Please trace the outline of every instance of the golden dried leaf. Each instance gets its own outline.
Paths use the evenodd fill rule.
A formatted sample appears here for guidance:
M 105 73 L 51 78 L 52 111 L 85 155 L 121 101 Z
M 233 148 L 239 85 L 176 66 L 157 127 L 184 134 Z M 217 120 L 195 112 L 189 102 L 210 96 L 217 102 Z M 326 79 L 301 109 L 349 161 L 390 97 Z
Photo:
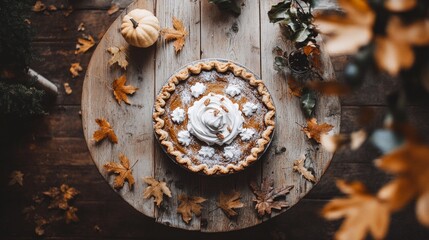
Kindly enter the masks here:
M 79 194 L 78 190 L 65 184 L 61 184 L 60 188 L 55 187 L 51 187 L 48 191 L 43 192 L 44 195 L 50 197 L 51 199 L 50 203 L 48 207 L 49 209 L 56 208 L 66 210 L 69 208 L 69 201 L 72 200 L 75 196 Z
M 271 214 L 273 208 L 274 209 L 281 210 L 281 208 L 290 207 L 286 200 L 275 200 L 280 197 L 284 196 L 289 193 L 293 186 L 288 186 L 282 187 L 278 189 L 274 189 L 274 182 L 272 179 L 264 178 L 262 182 L 260 187 L 254 182 L 251 183 L 250 186 L 256 198 L 253 199 L 254 202 L 256 202 L 255 208 L 260 216 L 267 214 Z
M 70 83 L 65 82 L 67 83 L 62 84 L 64 85 L 64 89 L 66 94 L 69 95 L 72 93 L 72 89 L 69 84 Z
M 78 31 L 84 31 L 85 30 L 85 26 L 83 22 L 81 22 L 78 27 L 77 30 Z
M 302 128 L 302 129 L 309 139 L 313 139 L 317 142 L 320 143 L 321 141 L 321 136 L 324 134 L 326 134 L 333 129 L 333 126 L 329 124 L 325 123 L 319 125 L 318 123 L 317 125 L 317 120 L 314 118 L 307 120 L 307 126 Z
M 315 183 L 316 181 L 316 179 L 314 175 L 306 168 L 305 168 L 304 164 L 305 160 L 305 155 L 304 155 L 299 159 L 295 160 L 294 163 L 293 170 L 298 172 L 299 173 L 306 179 L 311 182 Z
M 121 154 L 119 155 L 120 163 L 110 162 L 106 163 L 104 166 L 105 170 L 109 173 L 112 173 L 117 174 L 114 181 L 114 188 L 119 189 L 123 187 L 126 180 L 128 183 L 129 189 L 131 190 L 135 182 L 134 178 L 132 174 L 132 169 L 130 168 L 130 164 L 128 159 L 125 155 Z
M 115 13 L 120 9 L 118 4 L 114 3 L 112 3 L 110 7 L 107 11 L 108 15 L 111 15 Z
M 176 54 L 180 51 L 181 51 L 185 43 L 186 35 L 187 37 L 188 33 L 185 28 L 182 21 L 174 17 L 173 18 L 172 20 L 173 24 L 173 28 L 165 28 L 161 29 L 161 34 L 165 39 L 167 41 L 173 41 L 174 39 L 174 46 Z
M 11 185 L 20 184 L 18 185 L 23 186 L 23 180 L 24 174 L 20 171 L 13 171 L 10 175 L 10 179 L 9 183 L 10 187 Z
M 146 183 L 150 185 L 145 190 L 142 196 L 146 199 L 150 197 L 154 197 L 154 201 L 156 202 L 157 207 L 159 207 L 163 200 L 163 195 L 165 195 L 169 197 L 172 197 L 170 189 L 167 186 L 165 182 L 155 180 L 153 177 L 147 177 L 143 179 Z
M 107 50 L 112 56 L 109 61 L 109 66 L 111 66 L 116 63 L 122 68 L 125 70 L 127 69 L 128 63 L 127 59 L 128 57 L 126 53 L 127 50 L 126 47 L 121 46 L 123 47 L 109 47 Z
M 36 12 L 40 12 L 45 10 L 46 8 L 45 4 L 42 3 L 42 1 L 38 0 L 32 8 L 32 11 Z
M 200 216 L 202 207 L 203 206 L 199 205 L 207 200 L 201 197 L 195 196 L 193 196 L 189 197 L 189 196 L 182 194 L 180 194 L 178 198 L 180 202 L 176 212 L 182 215 L 182 219 L 185 223 L 189 224 L 192 218 L 192 214 L 193 212 L 196 216 Z
M 315 23 L 320 31 L 330 37 L 325 47 L 330 54 L 337 55 L 350 54 L 354 53 L 362 46 L 367 44 L 371 39 L 373 35 L 372 29 L 375 19 L 375 14 L 368 4 L 366 0 L 338 0 L 340 7 L 344 9 L 346 13 L 344 16 L 334 15 L 320 15 L 316 16 Z
M 125 84 L 127 80 L 126 77 L 126 75 L 122 75 L 122 76 L 115 80 L 112 85 L 113 89 L 113 93 L 119 105 L 123 101 L 127 104 L 131 104 L 131 103 L 128 99 L 128 94 L 133 94 L 139 89 L 131 85 L 127 85 L 127 87 Z
M 70 206 L 66 211 L 65 214 L 65 219 L 67 224 L 69 224 L 71 222 L 78 222 L 79 220 L 79 219 L 76 214 L 76 212 L 79 210 L 75 207 Z
M 363 240 L 369 231 L 375 239 L 381 239 L 386 235 L 390 219 L 390 212 L 387 204 L 376 197 L 368 193 L 365 187 L 360 182 L 356 182 L 349 184 L 342 181 L 337 181 L 337 185 L 342 192 L 349 195 L 347 198 L 340 198 L 331 200 L 322 210 L 322 215 L 329 220 L 336 220 L 341 218 L 345 218 L 340 228 L 335 235 L 335 239 L 342 240 Z
M 238 213 L 233 209 L 241 208 L 245 205 L 240 201 L 241 196 L 240 192 L 236 191 L 233 191 L 229 194 L 225 194 L 221 192 L 219 199 L 218 205 L 229 218 L 233 217 L 238 215 Z
M 381 199 L 388 203 L 389 207 L 393 210 L 398 210 L 402 208 L 415 197 L 416 199 L 416 214 L 419 221 L 426 226 L 429 226 L 429 196 L 429 188 L 427 183 L 429 182 L 429 146 L 418 143 L 412 143 L 410 142 L 398 149 L 382 157 L 376 161 L 376 165 L 380 168 L 389 173 L 396 174 L 397 177 L 381 189 L 378 194 Z
M 81 63 L 72 63 L 69 70 L 72 75 L 73 78 L 77 77 L 78 75 L 79 77 L 79 72 L 83 70 L 83 69 L 80 64 Z
M 78 42 L 76 46 L 75 54 L 79 54 L 87 52 L 87 51 L 95 45 L 95 42 L 92 36 L 90 35 L 89 34 L 87 38 L 78 38 L 77 41 Z
M 417 0 L 385 0 L 384 2 L 384 6 L 389 10 L 395 12 L 401 12 L 410 10 L 414 8 L 417 4 Z
M 96 123 L 99 125 L 99 129 L 93 133 L 93 138 L 95 142 L 99 142 L 107 137 L 111 142 L 116 144 L 118 141 L 118 139 L 114 131 L 109 122 L 106 121 L 108 120 L 102 119 L 95 119 Z

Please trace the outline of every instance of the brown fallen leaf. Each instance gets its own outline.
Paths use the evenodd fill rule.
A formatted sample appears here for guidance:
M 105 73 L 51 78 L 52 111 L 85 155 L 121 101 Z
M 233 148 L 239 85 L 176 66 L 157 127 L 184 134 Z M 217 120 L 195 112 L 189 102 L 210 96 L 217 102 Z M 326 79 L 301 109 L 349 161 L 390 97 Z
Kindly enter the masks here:
M 81 54 L 86 52 L 95 45 L 95 42 L 92 36 L 90 35 L 88 35 L 87 38 L 78 38 L 77 41 L 78 42 L 76 46 L 75 54 Z
M 49 5 L 47 9 L 49 11 L 57 11 L 57 7 L 54 5 Z
M 75 207 L 71 206 L 66 210 L 65 215 L 65 219 L 67 224 L 69 224 L 71 222 L 78 222 L 79 220 L 79 219 L 76 214 L 76 212 L 79 210 Z
M 113 56 L 109 59 L 108 63 L 110 67 L 111 66 L 116 63 L 122 68 L 125 70 L 127 69 L 128 63 L 127 59 L 128 57 L 126 51 L 127 51 L 126 47 L 120 46 L 122 47 L 110 47 L 106 50 Z
M 307 169 L 304 165 L 305 159 L 305 155 L 302 155 L 299 159 L 295 160 L 294 163 L 293 170 L 299 173 L 306 179 L 311 182 L 315 183 L 316 181 L 316 179 L 312 172 Z
M 276 189 L 274 189 L 274 182 L 272 179 L 264 178 L 260 186 L 260 187 L 254 182 L 251 183 L 250 186 L 256 198 L 253 199 L 254 202 L 256 202 L 255 208 L 258 212 L 259 216 L 263 216 L 266 214 L 271 214 L 273 208 L 274 209 L 281 210 L 281 208 L 289 207 L 288 201 L 282 200 L 275 200 L 280 197 L 285 197 L 285 195 L 289 193 L 293 186 L 287 186 Z
M 112 3 L 110 7 L 107 11 L 108 15 L 111 15 L 115 13 L 120 9 L 118 4 L 114 3 Z
M 122 75 L 122 76 L 115 80 L 112 85 L 113 89 L 113 93 L 119 105 L 123 101 L 127 104 L 131 104 L 131 103 L 128 99 L 128 94 L 132 95 L 133 94 L 139 89 L 131 85 L 127 85 L 127 87 L 125 84 L 127 80 L 126 77 L 126 75 Z
M 303 88 L 303 84 L 300 83 L 291 75 L 290 74 L 287 82 L 288 84 L 288 91 L 290 94 L 291 95 L 299 98 L 300 97 L 302 96 Z
M 172 20 L 173 24 L 173 29 L 171 28 L 165 28 L 161 29 L 161 34 L 165 39 L 167 41 L 173 41 L 174 39 L 174 43 L 173 45 L 175 49 L 176 54 L 180 51 L 181 51 L 185 43 L 186 35 L 187 37 L 188 33 L 185 28 L 182 21 L 174 17 L 173 18 Z
M 429 180 L 429 146 L 418 143 L 410 142 L 386 155 L 383 156 L 375 162 L 376 166 L 389 173 L 397 175 L 397 177 L 382 188 L 378 194 L 379 198 L 386 202 L 393 211 L 401 209 L 414 198 L 416 199 L 416 215 L 419 222 L 426 226 L 429 226 L 429 188 L 428 184 Z
M 368 193 L 361 182 L 346 183 L 343 181 L 337 181 L 338 188 L 349 197 L 345 198 L 339 198 L 331 200 L 322 210 L 322 215 L 329 220 L 336 220 L 341 218 L 345 218 L 340 228 L 335 235 L 335 239 L 340 240 L 359 240 L 364 239 L 368 232 L 376 239 L 383 239 L 387 232 L 390 219 L 390 212 L 387 203 Z
M 84 31 L 85 30 L 85 26 L 83 22 L 81 22 L 78 27 L 77 30 L 78 31 Z
M 238 214 L 234 209 L 241 208 L 245 205 L 240 201 L 241 196 L 240 192 L 236 191 L 233 191 L 229 194 L 224 194 L 222 191 L 220 194 L 219 201 L 217 204 L 229 218 L 239 215 Z
M 38 216 L 35 220 L 36 227 L 35 228 L 35 234 L 38 236 L 43 236 L 45 232 L 45 228 L 44 230 L 45 225 L 49 224 L 49 223 L 45 218 Z
M 108 120 L 102 119 L 95 119 L 96 123 L 99 125 L 99 129 L 93 133 L 93 140 L 98 143 L 107 137 L 112 143 L 118 143 L 118 139 L 114 131 L 109 122 L 106 121 Z
M 155 180 L 153 177 L 146 177 L 143 179 L 147 184 L 151 185 L 144 190 L 143 197 L 146 199 L 152 196 L 157 206 L 158 207 L 159 207 L 163 200 L 163 195 L 165 195 L 171 198 L 172 197 L 170 189 L 167 186 L 165 182 Z
M 130 168 L 130 164 L 128 159 L 125 155 L 121 154 L 119 154 L 120 163 L 110 162 L 109 162 L 104 165 L 104 169 L 109 173 L 113 173 L 117 174 L 114 181 L 114 187 L 115 189 L 119 189 L 123 187 L 126 180 L 128 183 L 129 189 L 131 190 L 135 182 L 134 178 L 132 174 L 132 168 Z
M 66 94 L 69 95 L 72 93 L 72 89 L 69 84 L 70 83 L 65 82 L 67 83 L 62 84 L 64 85 L 64 89 Z
M 34 6 L 32 7 L 32 11 L 36 12 L 40 12 L 45 10 L 46 8 L 45 4 L 41 3 L 43 2 L 39 0 L 37 1 L 36 1 Z
M 23 180 L 24 174 L 20 171 L 13 171 L 10 175 L 10 180 L 8 184 L 8 185 L 12 186 L 10 185 L 20 184 L 18 185 L 23 186 Z
M 79 76 L 79 72 L 83 70 L 83 69 L 80 64 L 81 63 L 72 63 L 69 70 L 72 75 L 73 79 L 74 78 Z
M 180 194 L 178 198 L 180 202 L 176 212 L 182 215 L 182 219 L 185 223 L 189 224 L 192 218 L 192 214 L 193 212 L 196 216 L 200 216 L 202 207 L 203 206 L 199 205 L 207 200 L 201 197 L 193 196 L 190 197 L 183 194 Z
M 313 139 L 317 142 L 320 143 L 321 141 L 321 136 L 324 134 L 326 134 L 333 129 L 333 126 L 329 124 L 325 123 L 319 125 L 318 123 L 317 125 L 317 120 L 314 118 L 307 120 L 307 126 L 302 128 L 302 131 L 306 134 L 309 139 Z
M 66 210 L 69 208 L 69 201 L 73 199 L 74 199 L 75 196 L 79 194 L 78 190 L 65 184 L 62 184 L 59 188 L 57 187 L 52 187 L 47 191 L 43 192 L 44 195 L 49 197 L 52 199 L 51 200 L 48 207 L 50 209 L 54 209 L 56 208 Z
M 399 12 L 408 11 L 414 8 L 417 4 L 417 0 L 385 0 L 384 3 L 385 8 L 391 11 L 395 12 Z
M 346 12 L 342 15 L 330 15 L 320 14 L 316 16 L 315 23 L 322 34 L 326 34 L 329 38 L 326 44 L 326 49 L 330 54 L 339 55 L 354 54 L 362 46 L 367 44 L 372 39 L 373 35 L 372 29 L 375 21 L 375 14 L 366 0 L 356 0 L 352 1 L 348 0 L 339 0 L 338 3 L 341 8 Z

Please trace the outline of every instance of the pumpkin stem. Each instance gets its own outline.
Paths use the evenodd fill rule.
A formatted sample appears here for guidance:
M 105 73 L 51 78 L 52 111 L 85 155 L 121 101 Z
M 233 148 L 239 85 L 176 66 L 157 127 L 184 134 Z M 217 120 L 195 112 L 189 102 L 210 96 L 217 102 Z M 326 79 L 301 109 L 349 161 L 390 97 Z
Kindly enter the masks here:
M 138 22 L 137 22 L 132 18 L 130 18 L 131 23 L 132 22 L 134 29 L 138 27 Z

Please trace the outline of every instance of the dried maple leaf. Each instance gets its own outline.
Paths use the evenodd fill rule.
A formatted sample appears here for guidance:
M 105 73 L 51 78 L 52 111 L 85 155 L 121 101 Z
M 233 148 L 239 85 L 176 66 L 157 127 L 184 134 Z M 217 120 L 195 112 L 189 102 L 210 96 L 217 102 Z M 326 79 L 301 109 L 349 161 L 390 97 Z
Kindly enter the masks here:
M 87 38 L 78 38 L 77 41 L 78 42 L 76 46 L 75 54 L 79 54 L 87 52 L 87 51 L 95 45 L 95 42 L 92 36 L 90 35 L 89 34 Z
M 193 196 L 190 197 L 183 194 L 180 194 L 178 198 L 180 202 L 176 212 L 182 215 L 182 220 L 186 223 L 188 224 L 192 218 L 192 214 L 193 212 L 196 216 L 200 216 L 202 207 L 203 206 L 199 205 L 207 200 L 201 197 Z
M 319 125 L 318 123 L 317 125 L 317 120 L 314 118 L 307 120 L 307 126 L 302 128 L 302 131 L 306 134 L 309 139 L 313 139 L 317 142 L 320 143 L 321 141 L 321 136 L 324 134 L 326 134 L 333 129 L 333 126 L 329 124 L 325 123 Z
M 109 59 L 108 65 L 111 66 L 116 63 L 122 68 L 123 68 L 125 71 L 128 65 L 127 57 L 128 57 L 126 53 L 126 47 L 122 47 L 124 46 L 120 47 L 110 47 L 106 50 L 113 56 Z
M 315 177 L 312 173 L 312 172 L 307 169 L 304 165 L 305 159 L 305 155 L 304 155 L 299 159 L 295 160 L 294 163 L 293 170 L 298 172 L 299 173 L 306 179 L 311 182 L 315 183 L 316 182 L 316 178 Z
M 188 34 L 188 33 L 185 28 L 182 21 L 174 17 L 173 18 L 172 20 L 173 24 L 173 29 L 171 28 L 165 28 L 161 29 L 161 35 L 168 41 L 173 41 L 174 39 L 174 46 L 176 54 L 180 51 L 181 51 L 185 43 L 185 39 Z
M 76 214 L 76 212 L 79 210 L 75 207 L 70 206 L 66 211 L 65 214 L 65 219 L 67 224 L 69 224 L 71 222 L 78 222 L 79 220 L 79 219 Z
M 128 159 L 125 155 L 121 154 L 119 156 L 120 162 L 119 164 L 114 162 L 109 162 L 104 165 L 105 170 L 109 173 L 113 173 L 117 174 L 114 181 L 114 188 L 119 189 L 123 187 L 126 180 L 128 183 L 129 189 L 131 190 L 135 182 L 134 178 L 132 174 L 132 168 L 130 168 L 130 164 Z
M 45 4 L 44 4 L 40 1 L 38 0 L 32 8 L 32 11 L 36 12 L 40 12 L 45 10 L 46 8 Z
M 400 69 L 406 69 L 412 66 L 415 58 L 413 50 L 413 45 L 420 46 L 429 44 L 429 22 L 425 20 L 421 20 L 405 26 L 401 21 L 399 17 L 391 17 L 387 25 L 386 36 L 377 36 L 375 40 L 376 45 L 374 57 L 380 69 L 384 70 L 391 75 L 395 76 L 399 73 Z
M 429 150 L 429 146 L 418 143 L 411 143 L 411 142 L 388 154 L 383 156 L 378 160 L 376 160 L 376 165 L 385 171 L 397 175 L 396 179 L 393 180 L 382 188 L 379 192 L 378 196 L 388 204 L 391 209 L 395 211 L 402 208 L 415 197 L 416 199 L 416 213 L 418 221 L 427 226 L 429 226 Z
M 96 123 L 99 125 L 99 129 L 98 130 L 94 132 L 93 137 L 94 141 L 98 143 L 107 137 L 112 143 L 118 143 L 118 139 L 114 131 L 109 122 L 106 121 L 108 120 L 102 119 L 95 119 Z
M 73 78 L 77 77 L 78 75 L 79 77 L 79 72 L 83 70 L 83 69 L 80 64 L 81 63 L 72 63 L 69 70 L 72 75 Z
M 24 174 L 20 171 L 13 171 L 10 175 L 10 179 L 12 179 L 9 182 L 10 187 L 11 185 L 20 184 L 18 185 L 23 186 L 23 180 Z
M 111 15 L 115 13 L 120 9 L 118 4 L 114 3 L 112 3 L 110 7 L 107 11 L 108 15 Z
M 139 89 L 131 85 L 127 85 L 127 87 L 125 84 L 127 80 L 125 75 L 122 75 L 122 76 L 115 80 L 112 85 L 113 89 L 113 93 L 116 99 L 119 104 L 123 101 L 127 104 L 131 104 L 131 103 L 128 99 L 127 93 L 128 94 L 132 95 Z
M 238 213 L 233 209 L 241 208 L 245 205 L 240 201 L 241 196 L 240 192 L 236 191 L 233 191 L 229 194 L 225 194 L 221 192 L 219 199 L 218 205 L 228 217 L 233 217 L 238 215 Z
M 52 209 L 53 208 L 57 208 L 61 209 L 66 210 L 69 208 L 69 201 L 73 199 L 75 196 L 79 194 L 78 190 L 65 184 L 61 184 L 60 188 L 56 187 L 52 187 L 47 191 L 43 192 L 44 195 L 50 197 L 51 199 L 50 203 L 48 207 L 48 208 Z
M 143 179 L 146 183 L 150 185 L 145 190 L 142 196 L 146 199 L 152 196 L 153 196 L 157 206 L 159 207 L 163 200 L 163 195 L 165 195 L 169 197 L 172 197 L 170 189 L 167 186 L 165 182 L 155 180 L 153 177 L 147 177 Z
M 339 0 L 338 3 L 341 8 L 345 10 L 346 14 L 341 16 L 337 15 L 318 15 L 315 19 L 315 24 L 321 32 L 329 36 L 329 40 L 326 45 L 326 48 L 328 52 L 334 55 L 342 55 L 355 53 L 360 47 L 368 43 L 371 39 L 373 35 L 372 28 L 375 21 L 375 14 L 368 4 L 366 0 Z
M 292 95 L 296 97 L 300 97 L 302 96 L 303 88 L 303 84 L 299 83 L 291 74 L 287 81 L 288 85 L 288 92 Z
M 356 182 L 348 184 L 343 181 L 337 181 L 337 186 L 343 193 L 348 194 L 347 198 L 332 199 L 323 209 L 322 214 L 327 220 L 334 220 L 342 218 L 346 218 L 335 236 L 335 239 L 340 240 L 358 240 L 365 239 L 366 234 L 370 232 L 375 239 L 382 239 L 386 234 L 390 219 L 390 212 L 387 204 L 379 199 L 375 196 L 368 193 L 362 183 Z
M 250 186 L 256 198 L 253 199 L 254 202 L 256 202 L 255 209 L 257 209 L 259 215 L 262 216 L 266 214 L 271 214 L 272 209 L 282 210 L 280 208 L 289 207 L 288 201 L 282 200 L 275 200 L 278 198 L 284 196 L 289 193 L 293 186 L 288 186 L 282 187 L 278 189 L 274 189 L 274 181 L 271 179 L 264 178 L 262 182 L 260 187 L 254 182 L 251 183 Z
M 72 89 L 69 84 L 69 82 L 68 84 L 67 82 L 63 84 L 64 88 L 66 94 L 69 95 L 72 93 Z

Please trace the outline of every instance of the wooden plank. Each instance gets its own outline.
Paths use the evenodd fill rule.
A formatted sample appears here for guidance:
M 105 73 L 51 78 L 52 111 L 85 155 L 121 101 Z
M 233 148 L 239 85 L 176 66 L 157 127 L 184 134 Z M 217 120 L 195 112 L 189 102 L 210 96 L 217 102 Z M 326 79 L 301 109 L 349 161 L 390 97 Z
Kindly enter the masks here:
M 219 10 L 216 5 L 212 4 L 207 1 L 202 1 L 201 16 L 201 46 L 202 58 L 220 58 L 232 60 L 244 65 L 258 75 L 260 74 L 260 52 L 259 29 L 259 1 L 247 0 L 237 1 L 238 5 L 242 6 L 242 13 L 238 18 Z M 242 173 L 224 177 L 217 178 L 209 177 L 202 179 L 203 196 L 211 200 L 207 203 L 208 207 L 201 213 L 205 223 L 201 230 L 207 232 L 219 232 L 228 231 L 245 228 L 259 224 L 262 220 L 257 217 L 252 200 L 254 196 L 249 187 L 249 181 L 260 181 L 261 165 L 260 161 L 253 166 L 246 170 Z M 238 210 L 239 214 L 235 219 L 229 219 L 217 204 L 221 192 L 229 193 L 233 190 L 237 191 L 241 193 L 241 201 L 246 205 Z
M 295 187 L 286 198 L 291 206 L 296 203 L 312 188 L 313 184 L 304 179 L 297 173 L 293 171 L 293 162 L 302 155 L 307 154 L 308 158 L 306 161 L 315 171 L 316 180 L 320 178 L 327 167 L 333 155 L 325 151 L 317 145 L 311 143 L 301 131 L 301 126 L 306 126 L 306 121 L 300 108 L 299 99 L 289 95 L 286 80 L 286 75 L 291 74 L 287 68 L 284 72 L 277 73 L 273 68 L 274 48 L 279 47 L 289 52 L 294 49 L 293 44 L 287 42 L 281 34 L 280 25 L 270 23 L 267 14 L 273 4 L 280 2 L 277 0 L 261 1 L 261 35 L 262 77 L 266 82 L 268 89 L 272 89 L 271 93 L 277 107 L 276 113 L 277 123 L 274 142 L 272 148 L 267 152 L 267 156 L 263 168 L 263 176 L 274 179 L 276 187 L 291 185 Z M 318 100 L 316 112 L 316 118 L 321 122 L 327 122 L 334 126 L 334 132 L 339 132 L 340 116 L 340 106 L 338 98 L 335 97 L 329 98 L 321 96 Z M 323 54 L 322 58 L 324 73 L 324 79 L 335 80 L 334 71 L 328 55 Z M 277 212 L 272 215 L 278 215 L 281 212 Z M 281 149 L 285 151 L 278 151 Z
M 185 45 L 181 52 L 176 55 L 172 43 L 168 43 L 163 40 L 158 41 L 156 56 L 156 81 L 155 88 L 157 93 L 173 73 L 181 67 L 190 62 L 199 59 L 200 55 L 200 1 L 180 1 L 158 0 L 156 10 L 162 27 L 172 28 L 172 16 L 182 20 L 189 34 L 186 39 Z M 155 177 L 168 183 L 173 195 L 171 199 L 165 200 L 163 207 L 156 209 L 156 221 L 171 226 L 191 230 L 200 230 L 200 218 L 194 216 L 189 224 L 184 223 L 177 212 L 178 202 L 178 195 L 182 193 L 191 196 L 197 196 L 201 195 L 199 181 L 199 176 L 185 171 L 175 164 L 168 157 L 160 148 L 160 144 L 155 143 Z
M 145 8 L 154 11 L 155 7 L 152 1 L 139 1 L 131 4 L 111 26 L 105 36 L 100 42 L 94 53 L 85 77 L 82 96 L 82 112 L 84 132 L 91 155 L 96 165 L 105 178 L 112 184 L 115 177 L 110 177 L 102 167 L 108 161 L 118 161 L 119 153 L 124 153 L 129 159 L 132 166 L 136 182 L 132 191 L 126 186 L 117 192 L 135 208 L 146 215 L 152 217 L 154 216 L 154 203 L 150 200 L 144 200 L 142 196 L 145 186 L 140 176 L 153 176 L 153 161 L 154 157 L 151 112 L 152 107 L 149 103 L 153 101 L 154 93 L 154 58 L 155 48 L 141 49 L 130 47 L 128 53 L 130 64 L 126 70 L 127 84 L 140 88 L 130 100 L 134 103 L 129 106 L 123 103 L 120 105 L 115 101 L 111 88 L 112 81 L 125 73 L 117 67 L 109 68 L 108 63 L 110 56 L 106 51 L 107 47 L 127 45 L 122 35 L 118 34 L 123 16 L 133 8 Z M 119 138 L 118 144 L 111 144 L 108 140 L 96 145 L 92 140 L 92 133 L 98 129 L 95 118 L 106 118 L 114 128 Z

